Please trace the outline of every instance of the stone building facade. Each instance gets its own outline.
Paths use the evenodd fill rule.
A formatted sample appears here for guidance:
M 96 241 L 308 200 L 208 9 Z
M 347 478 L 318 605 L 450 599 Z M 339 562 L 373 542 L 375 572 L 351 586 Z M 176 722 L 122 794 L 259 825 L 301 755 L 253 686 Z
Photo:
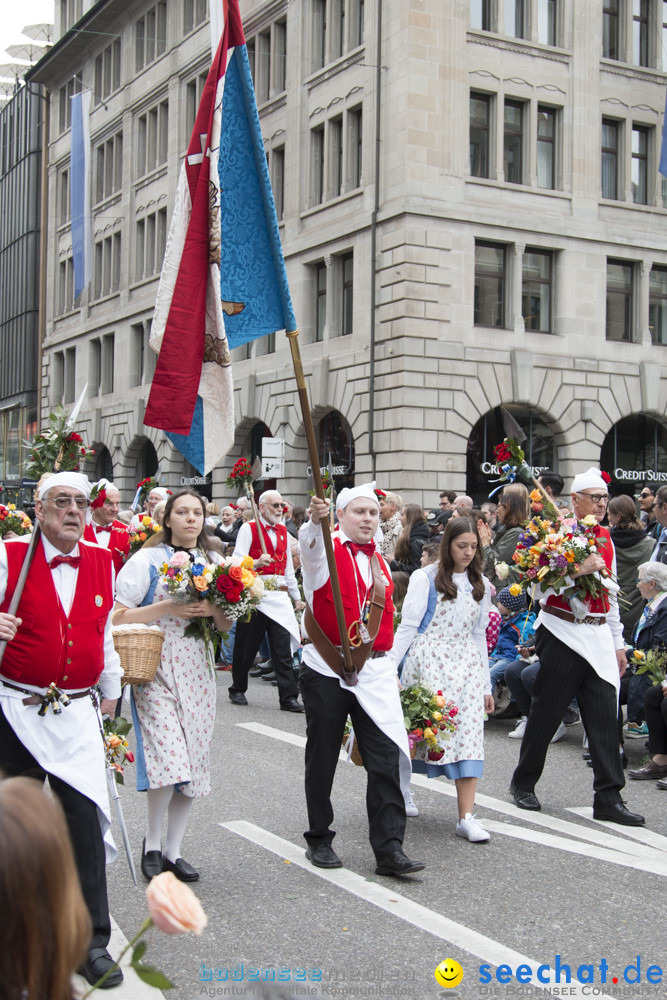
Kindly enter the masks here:
M 663 4 L 648 0 L 646 18 L 627 0 L 609 6 L 590 0 L 280 0 L 240 0 L 316 428 L 322 467 L 332 462 L 338 483 L 369 478 L 431 507 L 444 487 L 484 496 L 493 477 L 492 448 L 499 438 L 498 406 L 509 405 L 528 433 L 527 455 L 534 468 L 552 466 L 567 478 L 583 465 L 603 463 L 620 491 L 667 475 L 666 390 L 663 347 L 667 340 L 667 199 L 658 170 L 665 90 Z M 51 122 L 46 332 L 42 386 L 43 405 L 74 397 L 87 380 L 93 387 L 85 411 L 89 438 L 100 453 L 96 472 L 108 472 L 127 490 L 158 461 L 169 486 L 194 475 L 162 434 L 141 424 L 152 371 L 147 336 L 180 163 L 210 59 L 208 13 L 202 0 L 127 3 L 98 0 L 77 23 L 87 34 L 60 25 L 60 40 L 32 73 L 49 90 Z M 234 351 L 236 445 L 206 491 L 226 500 L 224 479 L 237 456 L 260 451 L 262 436 L 284 440 L 283 494 L 302 502 L 312 482 L 287 341 L 282 333 Z M 66 198 L 69 155 L 68 94 L 80 86 L 93 88 L 92 135 L 95 275 L 76 306 L 71 295 L 71 241 Z

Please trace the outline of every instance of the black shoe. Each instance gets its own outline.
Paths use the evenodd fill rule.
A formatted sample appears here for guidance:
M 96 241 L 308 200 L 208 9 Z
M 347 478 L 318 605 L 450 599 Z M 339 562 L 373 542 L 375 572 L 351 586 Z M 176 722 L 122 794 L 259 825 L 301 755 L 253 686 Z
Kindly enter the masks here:
M 275 671 L 271 670 L 271 671 L 262 673 L 261 678 L 264 681 L 272 681 L 276 679 Z
M 593 818 L 599 820 L 605 820 L 628 826 L 640 826 L 645 824 L 645 818 L 639 814 L 631 813 L 621 801 L 618 801 L 599 806 L 593 806 Z
M 108 989 L 113 988 L 121 984 L 123 980 L 123 973 L 109 954 L 106 948 L 95 948 L 89 952 L 85 961 L 77 970 L 78 974 L 84 977 L 91 986 L 96 986 L 107 972 L 111 969 L 113 970 L 99 987 L 101 989 Z
M 288 698 L 280 704 L 280 710 L 296 713 L 304 712 L 304 706 L 298 702 L 296 697 Z
M 534 792 L 525 790 L 518 789 L 512 784 L 510 787 L 510 792 L 517 807 L 525 810 L 534 811 L 541 811 L 541 805 Z
M 259 666 L 252 668 L 249 672 L 249 676 L 255 678 L 261 676 L 262 672 L 261 668 Z
M 305 853 L 306 858 L 316 867 L 327 869 L 339 868 L 343 866 L 341 861 L 329 844 L 320 844 L 308 848 Z
M 587 762 L 591 762 L 591 756 L 590 751 L 584 751 L 582 754 L 582 759 Z
M 162 873 L 163 869 L 163 857 L 161 852 L 157 850 L 145 852 L 145 837 L 142 845 L 141 870 L 145 878 L 149 881 L 154 877 Z
M 175 862 L 171 862 L 166 858 L 164 858 L 164 870 L 171 872 L 182 882 L 194 882 L 200 879 L 200 873 L 180 856 Z
M 378 859 L 375 870 L 375 874 L 382 875 L 405 875 L 415 873 L 424 870 L 425 866 L 423 862 L 410 860 L 402 850 L 396 850 L 390 854 Z
M 228 688 L 228 695 L 231 702 L 236 705 L 247 706 L 248 702 L 246 697 L 244 693 Z

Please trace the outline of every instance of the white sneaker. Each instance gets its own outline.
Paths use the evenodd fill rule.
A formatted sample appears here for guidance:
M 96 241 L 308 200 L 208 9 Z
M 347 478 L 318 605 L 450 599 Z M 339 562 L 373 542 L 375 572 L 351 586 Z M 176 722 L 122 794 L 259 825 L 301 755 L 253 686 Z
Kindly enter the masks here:
M 565 725 L 562 721 L 558 727 L 556 731 L 550 741 L 550 743 L 554 743 L 558 741 L 563 738 L 567 731 Z
M 522 739 L 525 733 L 526 726 L 528 720 L 526 716 L 522 716 L 517 723 L 514 730 L 508 733 L 508 737 L 514 739 Z
M 457 822 L 456 829 L 456 835 L 467 839 L 471 842 L 484 842 L 490 840 L 490 835 L 472 813 L 466 813 L 464 817 Z
M 405 811 L 407 817 L 415 817 L 419 815 L 419 811 L 415 803 L 411 792 L 408 787 L 404 792 Z

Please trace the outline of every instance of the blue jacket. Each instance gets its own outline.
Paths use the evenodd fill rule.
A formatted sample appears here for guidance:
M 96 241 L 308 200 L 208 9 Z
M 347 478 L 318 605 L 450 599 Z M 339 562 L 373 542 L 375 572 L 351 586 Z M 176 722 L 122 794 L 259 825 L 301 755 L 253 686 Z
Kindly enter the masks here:
M 525 611 L 503 620 L 499 633 L 496 645 L 489 659 L 508 658 L 515 661 L 518 657 L 517 645 L 531 635 L 534 631 L 535 613 Z

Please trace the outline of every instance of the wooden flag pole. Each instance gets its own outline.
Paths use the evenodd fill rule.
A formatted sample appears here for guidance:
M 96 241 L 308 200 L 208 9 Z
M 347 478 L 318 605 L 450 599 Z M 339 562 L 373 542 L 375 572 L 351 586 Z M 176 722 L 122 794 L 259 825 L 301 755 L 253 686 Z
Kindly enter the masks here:
M 256 505 L 254 487 L 252 480 L 248 480 L 247 487 L 247 492 L 251 505 L 261 548 L 264 555 L 268 554 L 264 537 L 259 517 L 258 509 Z M 258 456 L 253 464 L 252 471 L 253 476 L 257 478 L 261 475 L 261 465 Z M 259 464 L 259 469 L 256 468 Z
M 306 437 L 316 496 L 320 499 L 325 500 L 318 454 L 299 346 L 297 330 L 285 332 L 290 346 L 302 416 Z M 356 671 L 351 659 L 349 639 L 336 566 L 329 522 L 325 517 L 320 523 L 322 531 L 337 621 L 346 673 L 352 674 Z

